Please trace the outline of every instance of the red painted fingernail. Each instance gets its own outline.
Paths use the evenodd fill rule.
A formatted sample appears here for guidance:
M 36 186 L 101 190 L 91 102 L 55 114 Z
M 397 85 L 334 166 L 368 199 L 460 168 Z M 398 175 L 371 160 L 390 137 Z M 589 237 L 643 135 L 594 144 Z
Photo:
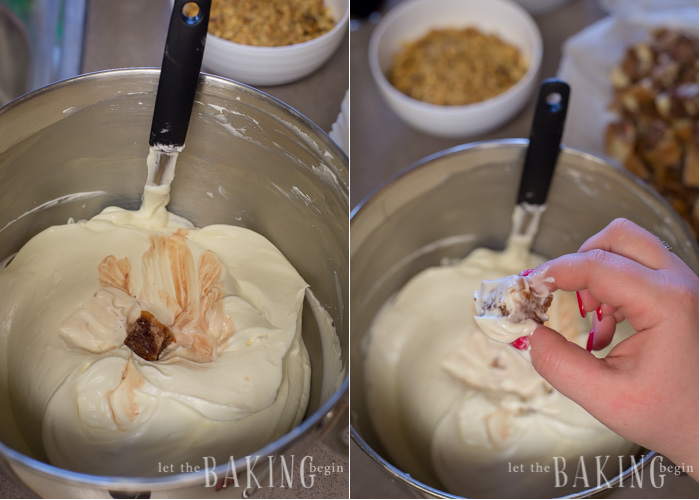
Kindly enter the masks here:
M 592 350 L 595 333 L 593 329 L 591 329 L 588 337 L 586 349 L 589 352 L 593 351 Z
M 580 295 L 579 291 L 576 292 L 576 293 L 580 314 L 582 318 L 585 318 L 587 313 L 586 312 L 583 305 L 581 296 Z
M 529 340 L 527 336 L 523 336 L 518 338 L 514 341 L 510 343 L 510 345 L 519 350 L 525 350 L 528 348 L 529 344 Z
M 521 271 L 519 274 L 519 276 L 525 277 L 531 274 L 534 270 L 535 269 L 526 269 L 528 270 Z
M 599 321 L 601 321 L 603 317 L 602 309 L 600 308 L 603 306 L 596 308 L 596 312 L 598 320 Z

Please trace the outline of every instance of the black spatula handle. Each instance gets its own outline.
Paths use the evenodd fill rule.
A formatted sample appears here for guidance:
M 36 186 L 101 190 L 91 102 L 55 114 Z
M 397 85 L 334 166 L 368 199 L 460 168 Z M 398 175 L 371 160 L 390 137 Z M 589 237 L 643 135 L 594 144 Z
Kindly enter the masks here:
M 568 105 L 570 90 L 569 85 L 561 80 L 553 79 L 547 79 L 541 84 L 530 134 L 529 144 L 526 154 L 517 202 L 518 204 L 525 203 L 533 205 L 545 205 L 554 170 L 561 147 L 561 142 Z
M 175 0 L 166 41 L 152 122 L 149 144 L 154 147 L 169 148 L 179 148 L 184 145 L 200 73 L 205 45 L 211 6 L 211 0 Z

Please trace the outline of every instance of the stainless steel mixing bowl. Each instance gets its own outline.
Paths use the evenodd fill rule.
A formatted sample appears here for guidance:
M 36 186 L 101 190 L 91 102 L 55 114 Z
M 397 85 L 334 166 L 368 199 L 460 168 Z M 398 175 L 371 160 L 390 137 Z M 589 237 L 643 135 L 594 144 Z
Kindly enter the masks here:
M 348 158 L 327 135 L 297 112 L 269 96 L 251 88 L 212 76 L 202 75 L 184 152 L 180 155 L 168 209 L 200 226 L 217 223 L 245 226 L 266 236 L 280 249 L 310 285 L 314 293 L 334 321 L 341 347 L 343 368 L 348 364 Z M 159 70 L 138 69 L 101 72 L 61 82 L 25 96 L 0 109 L 0 260 L 16 252 L 30 238 L 48 226 L 91 217 L 107 205 L 138 208 L 145 181 L 149 134 Z M 128 498 L 139 494 L 154 498 L 212 496 L 215 488 L 204 488 L 204 471 L 153 478 L 99 477 L 67 471 L 36 460 L 14 449 L 5 437 L 0 445 L 0 464 L 5 474 L 21 481 L 40 496 Z M 263 457 L 285 452 L 303 455 L 304 444 L 319 438 L 333 422 L 342 419 L 349 379 L 338 375 L 338 362 L 332 363 L 332 349 L 323 341 L 309 304 L 305 305 L 303 335 L 312 363 L 311 399 L 306 417 L 300 426 L 256 453 Z M 234 497 L 252 493 L 243 484 L 216 492 L 217 496 Z M 236 468 L 245 470 L 245 457 L 236 457 Z M 226 463 L 215 470 L 220 478 L 226 476 Z M 0 369 L 7 369 L 5 361 L 0 359 Z
M 516 197 L 527 141 L 514 139 L 465 145 L 436 154 L 405 170 L 376 190 L 353 210 L 351 222 L 351 321 L 353 333 L 351 337 L 351 434 L 355 442 L 396 482 L 412 496 L 449 497 L 439 484 L 424 484 L 394 466 L 372 427 L 366 406 L 363 355 L 367 331 L 382 305 L 412 277 L 425 268 L 439 264 L 445 258 L 463 258 L 475 247 L 503 248 L 511 227 L 511 217 Z M 548 200 L 548 205 L 533 247 L 535 253 L 551 258 L 566 253 L 575 252 L 584 241 L 617 217 L 625 217 L 638 223 L 670 244 L 678 255 L 697 272 L 698 263 L 697 244 L 689 229 L 664 200 L 630 174 L 594 156 L 565 148 L 560 155 Z M 565 491 L 578 497 L 593 494 L 603 489 L 594 488 L 588 491 Z M 504 481 L 512 481 L 514 477 L 504 477 Z

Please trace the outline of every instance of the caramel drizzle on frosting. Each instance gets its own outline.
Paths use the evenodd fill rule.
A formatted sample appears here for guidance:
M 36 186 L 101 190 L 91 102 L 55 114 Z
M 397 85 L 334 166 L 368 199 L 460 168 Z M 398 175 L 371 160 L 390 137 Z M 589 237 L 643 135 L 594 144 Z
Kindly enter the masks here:
M 62 334 L 73 348 L 84 349 L 92 345 L 90 352 L 99 354 L 120 346 L 117 338 L 93 339 L 92 324 L 99 333 L 114 327 L 115 332 L 128 329 L 129 323 L 145 315 L 157 319 L 175 339 L 155 358 L 159 362 L 177 362 L 185 359 L 197 362 L 211 362 L 217 358 L 219 348 L 223 347 L 234 332 L 233 320 L 224 311 L 224 265 L 214 253 L 207 249 L 196 260 L 187 242 L 188 230 L 180 229 L 171 235 L 150 235 L 150 244 L 140 260 L 140 274 L 135 272 L 134 265 L 127 256 L 120 259 L 113 255 L 106 256 L 98 266 L 99 291 L 77 310 L 65 319 L 61 327 Z M 126 361 L 119 383 L 104 394 L 113 422 L 119 430 L 125 431 L 137 424 L 138 418 L 144 409 L 139 405 L 139 392 L 146 382 L 140 373 L 139 358 L 135 350 Z M 77 336 L 82 342 L 74 342 Z
M 123 291 L 128 295 L 132 295 L 130 288 L 130 282 L 131 266 L 128 258 L 124 258 L 117 260 L 115 256 L 109 255 L 98 265 L 98 280 L 101 286 L 106 287 L 113 287 Z
M 492 413 L 488 414 L 484 417 L 484 427 L 488 441 L 494 449 L 502 449 L 504 444 L 510 435 L 508 424 L 509 419 L 507 410 L 500 409 Z
M 133 424 L 140 413 L 141 409 L 136 400 L 136 395 L 135 391 L 144 385 L 144 380 L 136 369 L 133 368 L 131 361 L 127 360 L 121 378 L 119 385 L 105 394 L 113 420 L 119 430 L 127 430 Z M 117 412 L 118 408 L 122 412 Z
M 223 264 L 214 253 L 208 250 L 201 254 L 195 266 L 195 259 L 187 243 L 187 230 L 180 229 L 175 233 L 165 236 L 150 236 L 150 246 L 142 258 L 143 282 L 139 290 L 134 290 L 131 266 L 128 258 L 118 259 L 112 255 L 105 257 L 98 267 L 100 286 L 113 287 L 123 291 L 136 299 L 143 310 L 164 311 L 167 317 L 157 318 L 169 328 L 176 340 L 163 354 L 162 360 L 178 358 L 201 362 L 213 361 L 217 356 L 217 347 L 223 344 L 234 331 L 232 319 L 223 312 L 224 293 L 222 280 Z

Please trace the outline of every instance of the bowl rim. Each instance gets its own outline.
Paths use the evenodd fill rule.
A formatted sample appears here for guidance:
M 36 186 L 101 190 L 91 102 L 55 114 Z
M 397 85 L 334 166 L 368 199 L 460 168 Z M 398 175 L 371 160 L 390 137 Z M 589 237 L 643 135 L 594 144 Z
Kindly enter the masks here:
M 268 53 L 273 53 L 282 54 L 285 52 L 292 53 L 290 52 L 302 51 L 314 45 L 321 44 L 329 40 L 337 34 L 347 28 L 349 17 L 349 2 L 343 2 L 344 8 L 343 14 L 340 18 L 330 30 L 316 37 L 306 41 L 288 45 L 280 46 L 259 46 L 237 43 L 215 35 L 207 31 L 207 43 L 220 43 L 223 50 L 233 50 L 248 51 L 259 54 Z
M 407 484 L 432 497 L 439 498 L 464 498 L 424 483 L 398 468 L 388 461 L 369 445 L 360 435 L 351 423 L 350 432 L 352 441 L 378 465 L 395 478 L 402 485 Z M 585 498 L 595 495 L 612 488 L 628 478 L 638 470 L 647 467 L 659 454 L 654 451 L 641 447 L 639 454 L 642 458 L 635 462 L 626 469 L 604 483 L 599 485 L 590 487 L 575 493 L 556 498 Z
M 368 59 L 371 73 L 378 87 L 394 99 L 415 109 L 424 112 L 446 115 L 469 112 L 488 111 L 517 97 L 522 92 L 526 92 L 538 74 L 541 68 L 543 53 L 543 43 L 541 33 L 533 17 L 519 4 L 506 0 L 491 0 L 493 4 L 498 4 L 519 14 L 529 29 L 534 41 L 533 53 L 526 73 L 513 85 L 499 94 L 485 100 L 463 105 L 437 105 L 416 99 L 405 94 L 392 85 L 379 65 L 378 54 L 378 49 L 381 37 L 395 19 L 405 11 L 421 6 L 434 6 L 435 0 L 409 0 L 391 9 L 382 19 L 371 34 L 368 52 Z
M 441 150 L 428 155 L 402 168 L 378 184 L 355 205 L 350 209 L 350 226 L 352 231 L 353 220 L 370 204 L 376 202 L 377 197 L 383 192 L 402 180 L 406 176 L 419 169 L 429 167 L 432 161 L 448 156 L 455 155 L 474 149 L 485 149 L 503 147 L 519 148 L 526 147 L 529 143 L 529 139 L 523 138 L 500 138 L 464 143 Z M 690 263 L 686 262 L 695 272 L 698 268 L 699 241 L 692 233 L 690 228 L 671 206 L 665 198 L 647 183 L 627 170 L 612 158 L 587 152 L 580 149 L 561 144 L 559 159 L 564 154 L 586 158 L 592 161 L 609 165 L 615 172 L 636 186 L 658 205 L 668 208 L 672 220 L 680 226 L 696 258 L 694 262 Z

